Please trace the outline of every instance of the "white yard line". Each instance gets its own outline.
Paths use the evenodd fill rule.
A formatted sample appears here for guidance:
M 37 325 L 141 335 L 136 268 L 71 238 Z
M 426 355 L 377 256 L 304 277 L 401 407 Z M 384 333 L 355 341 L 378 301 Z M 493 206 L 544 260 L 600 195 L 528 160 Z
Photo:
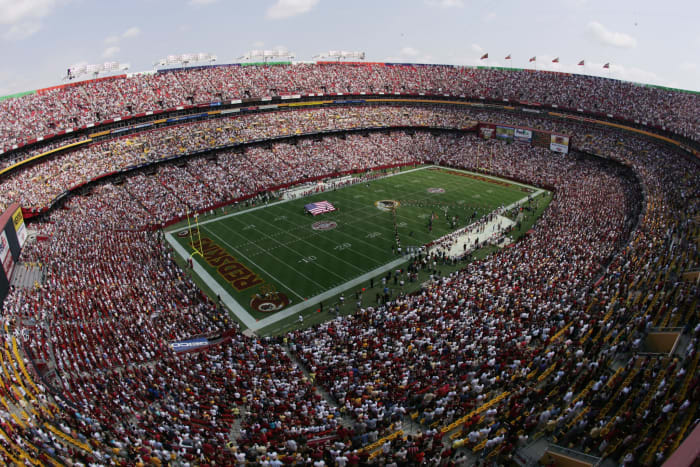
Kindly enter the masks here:
M 506 182 L 513 185 L 530 188 L 535 188 L 535 187 L 517 182 L 489 175 L 474 172 L 462 169 L 448 167 L 444 167 L 437 165 L 424 165 L 419 167 L 385 175 L 381 177 L 371 180 L 373 181 L 401 175 L 423 170 L 437 169 L 452 170 L 459 172 L 480 176 L 491 179 Z M 213 219 L 203 220 L 199 222 L 200 226 L 213 222 L 254 211 L 281 204 L 296 200 L 300 197 L 295 199 L 287 199 L 264 204 L 240 211 L 212 218 Z M 338 190 L 354 186 L 358 183 L 353 184 L 347 185 L 334 189 Z M 181 230 L 182 226 L 175 228 L 170 227 L 170 231 Z
M 275 323 L 338 294 L 343 291 L 367 281 L 371 278 L 398 267 L 407 260 L 404 256 L 326 291 L 306 300 L 297 295 L 302 301 L 279 312 L 273 314 L 268 317 L 258 321 L 229 294 L 198 262 L 193 261 L 194 271 L 221 300 L 239 319 L 248 329 L 255 331 Z M 180 256 L 184 258 L 189 258 L 189 254 L 183 246 L 175 239 L 171 232 L 166 234 L 166 239 Z M 271 276 L 282 285 L 291 290 L 277 279 Z M 251 262 L 255 266 L 259 268 L 256 264 Z
M 292 233 L 292 230 L 290 230 L 286 233 L 294 238 L 296 238 L 295 242 L 290 242 L 288 244 L 280 242 L 272 237 L 265 234 L 268 238 L 270 238 L 282 247 L 292 251 L 297 254 L 303 257 L 301 254 L 294 249 L 288 246 L 290 244 L 299 241 L 303 242 L 315 248 L 315 245 L 301 237 L 298 236 Z M 344 260 L 338 256 L 335 256 L 336 259 L 341 261 L 346 264 L 361 272 L 364 271 L 355 265 Z M 318 264 L 315 265 L 318 266 L 332 274 L 337 277 L 343 280 L 343 277 L 336 274 L 332 271 Z M 274 227 L 275 225 L 264 219 L 260 219 L 265 223 Z
M 347 232 L 343 228 L 339 228 L 344 224 L 342 224 L 334 231 L 337 233 L 349 237 L 353 240 L 359 241 L 376 250 L 382 250 L 375 245 L 367 242 Z M 340 221 L 355 212 L 359 210 L 353 210 L 348 213 L 348 211 L 336 212 L 337 219 Z M 297 226 L 287 231 L 281 231 L 271 236 L 276 236 L 282 234 L 287 234 L 294 230 L 300 230 L 304 227 L 300 227 L 300 225 L 290 221 L 285 221 Z M 241 248 L 248 245 L 256 245 L 256 240 L 251 240 L 234 247 L 237 248 Z M 315 233 L 311 233 L 311 237 L 319 237 L 324 233 L 320 232 Z M 378 226 L 380 228 L 387 230 L 391 233 L 391 229 L 386 227 Z M 379 212 L 371 217 L 375 217 L 380 215 L 383 213 Z M 281 245 L 285 245 L 288 243 L 281 242 L 277 242 Z M 363 256 L 371 260 L 372 258 L 360 253 Z M 255 217 L 255 219 L 259 219 L 259 217 Z M 291 244 L 295 242 L 287 242 Z M 256 253 L 257 255 L 261 253 Z
M 302 258 L 306 257 L 294 249 L 280 242 L 273 237 L 263 232 L 256 229 L 257 233 L 261 234 L 270 239 L 282 247 L 292 252 Z M 297 269 L 291 266 L 287 265 L 291 269 L 295 269 L 297 274 L 303 277 L 309 281 L 315 284 L 322 290 L 323 286 L 306 275 L 301 272 Z M 314 264 L 317 266 L 326 271 L 330 273 L 336 277 L 342 280 L 344 278 L 334 273 L 328 269 L 318 264 Z M 225 223 L 223 225 L 226 229 L 238 235 L 242 235 L 241 234 L 229 227 Z M 233 248 L 230 244 L 226 243 L 229 247 Z M 294 292 L 298 296 L 303 299 L 304 298 Z M 285 285 L 290 291 L 291 289 Z M 278 280 L 278 279 L 270 275 L 272 277 Z M 270 254 L 269 256 L 274 256 Z M 275 258 L 278 262 L 277 258 Z
M 304 298 L 289 287 L 276 277 L 268 272 L 263 268 L 253 261 L 247 256 L 231 245 L 227 242 L 220 236 L 212 231 L 208 232 L 219 239 L 219 241 L 241 256 L 245 259 L 251 264 L 276 281 L 303 301 Z M 239 234 L 224 224 L 227 230 Z M 308 279 L 307 277 L 300 273 L 299 274 Z M 315 283 L 313 280 L 309 279 L 311 281 Z

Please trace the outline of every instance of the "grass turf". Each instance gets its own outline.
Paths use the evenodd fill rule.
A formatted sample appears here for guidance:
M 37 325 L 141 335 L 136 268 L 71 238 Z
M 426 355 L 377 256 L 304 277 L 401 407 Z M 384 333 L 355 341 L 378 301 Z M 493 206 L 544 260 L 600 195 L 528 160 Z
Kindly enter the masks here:
M 251 308 L 251 299 L 260 291 L 275 290 L 287 296 L 293 305 L 333 288 L 384 265 L 397 258 L 393 250 L 395 243 L 395 224 L 403 247 L 423 245 L 452 231 L 452 227 L 445 217 L 445 209 L 449 218 L 459 216 L 457 228 L 467 225 L 475 211 L 477 218 L 502 205 L 508 205 L 528 195 L 528 190 L 522 186 L 439 168 L 422 169 L 299 199 L 217 218 L 200 220 L 200 232 L 206 243 L 218 245 L 258 278 L 254 281 L 243 281 L 245 286 L 252 282 L 262 281 L 239 291 L 199 255 L 194 257 L 254 318 L 261 319 L 271 315 Z M 314 217 L 304 213 L 304 204 L 322 200 L 330 202 L 339 210 Z M 394 213 L 378 209 L 374 203 L 381 200 L 396 200 L 401 204 Z M 314 230 L 311 225 L 320 221 L 333 221 L 338 226 L 331 230 Z M 189 238 L 175 238 L 189 249 Z M 427 228 L 429 220 L 435 214 L 431 229 Z M 445 191 L 433 193 L 431 188 L 439 188 Z

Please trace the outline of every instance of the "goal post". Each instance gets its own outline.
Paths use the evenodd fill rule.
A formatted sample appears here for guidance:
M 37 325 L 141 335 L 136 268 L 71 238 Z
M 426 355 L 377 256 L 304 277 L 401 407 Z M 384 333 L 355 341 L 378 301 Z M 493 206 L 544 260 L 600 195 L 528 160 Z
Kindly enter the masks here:
M 189 255 L 191 259 L 194 255 L 198 255 L 203 258 L 203 247 L 202 247 L 200 231 L 198 220 L 199 214 L 195 212 L 193 216 L 192 215 L 193 220 L 192 222 L 190 216 L 190 212 L 188 209 L 187 213 L 187 217 L 189 236 L 190 241 L 189 242 L 193 252 Z

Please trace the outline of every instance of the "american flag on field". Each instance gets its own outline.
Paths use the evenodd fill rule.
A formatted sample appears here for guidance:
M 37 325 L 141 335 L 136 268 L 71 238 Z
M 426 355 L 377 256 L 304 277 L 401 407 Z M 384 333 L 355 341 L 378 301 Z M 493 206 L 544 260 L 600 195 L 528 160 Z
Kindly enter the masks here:
M 315 216 L 321 214 L 328 212 L 331 212 L 336 210 L 334 206 L 330 202 L 326 201 L 316 202 L 305 205 L 305 210 Z

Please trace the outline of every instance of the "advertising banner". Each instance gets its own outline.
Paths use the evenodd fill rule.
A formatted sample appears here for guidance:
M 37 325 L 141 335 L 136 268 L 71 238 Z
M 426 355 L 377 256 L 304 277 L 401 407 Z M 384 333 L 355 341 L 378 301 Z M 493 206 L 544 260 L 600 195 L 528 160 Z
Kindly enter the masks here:
M 10 248 L 7 236 L 4 230 L 0 234 L 0 261 L 4 264 L 7 257 L 10 253 Z
M 494 137 L 495 136 L 496 126 L 493 124 L 482 123 L 479 127 L 479 136 L 480 136 L 484 139 L 490 139 Z
M 550 148 L 551 141 L 550 134 L 545 132 L 537 131 L 533 131 L 532 141 L 532 145 L 545 148 Z
M 511 127 L 497 126 L 496 131 L 496 138 L 499 139 L 508 141 L 512 141 L 514 137 L 514 128 Z
M 562 153 L 567 154 L 569 150 L 569 137 L 562 135 L 551 134 L 550 143 L 550 150 Z
M 8 254 L 3 260 L 3 268 L 8 282 L 11 280 L 12 276 L 13 269 L 15 264 L 13 258 L 11 254 Z
M 170 345 L 173 351 L 177 353 L 193 351 L 202 348 L 206 347 L 210 344 L 206 338 L 197 338 L 193 339 L 175 342 L 171 342 Z
M 27 233 L 26 228 L 23 217 L 21 208 L 19 208 L 13 213 L 12 217 L 15 230 L 19 243 L 20 249 L 24 244 L 27 237 Z
M 514 139 L 515 141 L 524 142 L 530 143 L 532 139 L 532 131 L 528 129 L 524 129 L 516 128 L 514 131 Z

